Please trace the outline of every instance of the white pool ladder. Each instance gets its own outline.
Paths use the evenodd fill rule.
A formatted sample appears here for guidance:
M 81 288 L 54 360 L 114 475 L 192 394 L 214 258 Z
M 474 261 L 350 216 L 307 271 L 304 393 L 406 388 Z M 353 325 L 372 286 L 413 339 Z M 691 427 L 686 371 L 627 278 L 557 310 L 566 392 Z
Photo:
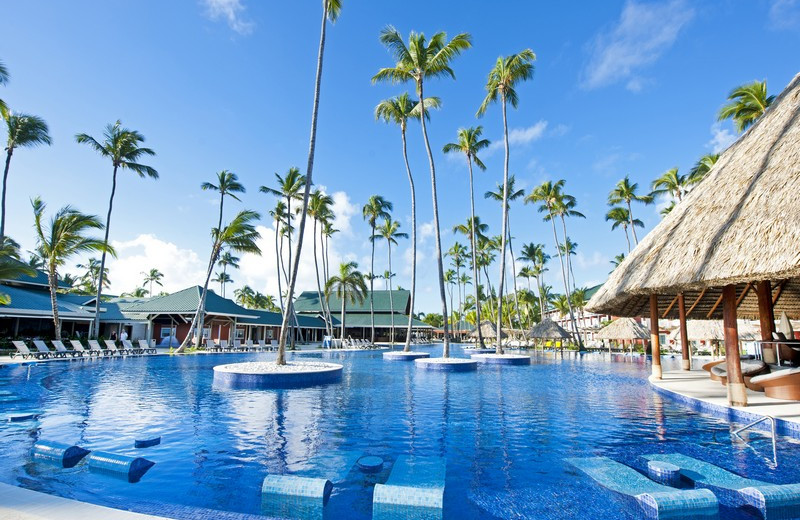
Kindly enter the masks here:
M 752 427 L 765 421 L 770 421 L 773 459 L 776 468 L 778 464 L 777 455 L 777 438 L 775 417 L 769 415 L 765 415 L 759 419 L 736 430 L 732 434 L 747 444 L 750 444 L 738 434 Z

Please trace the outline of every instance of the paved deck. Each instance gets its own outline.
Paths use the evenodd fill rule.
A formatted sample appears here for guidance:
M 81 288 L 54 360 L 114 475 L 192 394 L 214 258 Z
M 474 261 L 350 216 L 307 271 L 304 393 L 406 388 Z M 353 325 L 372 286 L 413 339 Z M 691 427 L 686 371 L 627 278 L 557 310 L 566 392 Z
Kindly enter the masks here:
M 167 520 L 163 517 L 159 517 L 130 512 L 67 499 L 6 484 L 0 484 L 0 518 L 11 520 L 42 520 L 65 519 L 98 520 Z
M 708 373 L 702 370 L 693 370 L 691 371 L 676 371 L 664 372 L 662 380 L 650 380 L 656 388 L 701 402 L 700 408 L 715 407 L 737 411 L 743 414 L 762 416 L 771 416 L 787 422 L 796 424 L 800 431 L 800 402 L 781 400 L 766 397 L 764 393 L 747 390 L 748 407 L 729 407 L 727 400 L 727 389 L 718 382 L 710 379 Z

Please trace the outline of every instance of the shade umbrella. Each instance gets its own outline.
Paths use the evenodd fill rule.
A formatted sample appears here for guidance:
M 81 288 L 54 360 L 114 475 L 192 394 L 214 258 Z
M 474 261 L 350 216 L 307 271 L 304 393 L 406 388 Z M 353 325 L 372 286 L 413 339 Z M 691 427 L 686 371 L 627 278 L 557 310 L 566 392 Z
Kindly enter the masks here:
M 532 328 L 528 333 L 528 337 L 535 339 L 571 339 L 571 334 L 551 319 L 547 318 Z
M 724 329 L 721 320 L 687 320 L 687 335 L 689 341 L 724 341 Z M 740 341 L 754 341 L 760 339 L 760 328 L 756 325 L 738 320 L 737 322 L 738 336 Z M 669 333 L 669 340 L 679 340 L 680 329 L 676 329 Z
M 646 327 L 632 318 L 620 318 L 613 321 L 594 335 L 595 339 L 624 340 L 644 340 L 650 338 L 650 330 Z
M 497 330 L 495 324 L 488 320 L 481 321 L 480 330 L 481 334 L 483 338 L 496 338 L 497 334 Z M 478 334 L 477 329 L 470 332 L 470 337 L 474 338 L 478 338 Z M 501 339 L 507 338 L 507 334 L 501 330 Z

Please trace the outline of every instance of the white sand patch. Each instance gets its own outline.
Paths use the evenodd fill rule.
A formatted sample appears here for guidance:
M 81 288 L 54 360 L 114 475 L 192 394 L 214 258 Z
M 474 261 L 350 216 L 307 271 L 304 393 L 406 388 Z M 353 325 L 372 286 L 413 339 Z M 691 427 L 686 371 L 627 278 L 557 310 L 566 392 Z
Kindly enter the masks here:
M 274 362 L 254 362 L 238 363 L 215 366 L 214 371 L 247 374 L 266 374 L 321 372 L 332 370 L 343 369 L 342 365 L 331 363 L 308 361 L 299 362 L 295 361 L 289 361 L 284 365 L 278 365 Z

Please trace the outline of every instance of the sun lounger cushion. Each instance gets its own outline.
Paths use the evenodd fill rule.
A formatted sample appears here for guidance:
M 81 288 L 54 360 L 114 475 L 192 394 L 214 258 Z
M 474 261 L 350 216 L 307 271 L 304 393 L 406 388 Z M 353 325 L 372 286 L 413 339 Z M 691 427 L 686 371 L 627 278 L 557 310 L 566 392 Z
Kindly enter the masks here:
M 800 368 L 792 368 L 794 369 L 777 370 L 771 373 L 757 376 L 752 378 L 750 382 L 763 388 L 767 397 L 789 400 L 800 400 Z
M 742 373 L 743 377 L 752 377 L 765 372 L 769 370 L 769 367 L 763 361 L 757 360 L 742 360 L 741 365 Z M 715 366 L 711 367 L 711 373 L 721 377 L 727 377 L 727 365 L 723 363 Z

